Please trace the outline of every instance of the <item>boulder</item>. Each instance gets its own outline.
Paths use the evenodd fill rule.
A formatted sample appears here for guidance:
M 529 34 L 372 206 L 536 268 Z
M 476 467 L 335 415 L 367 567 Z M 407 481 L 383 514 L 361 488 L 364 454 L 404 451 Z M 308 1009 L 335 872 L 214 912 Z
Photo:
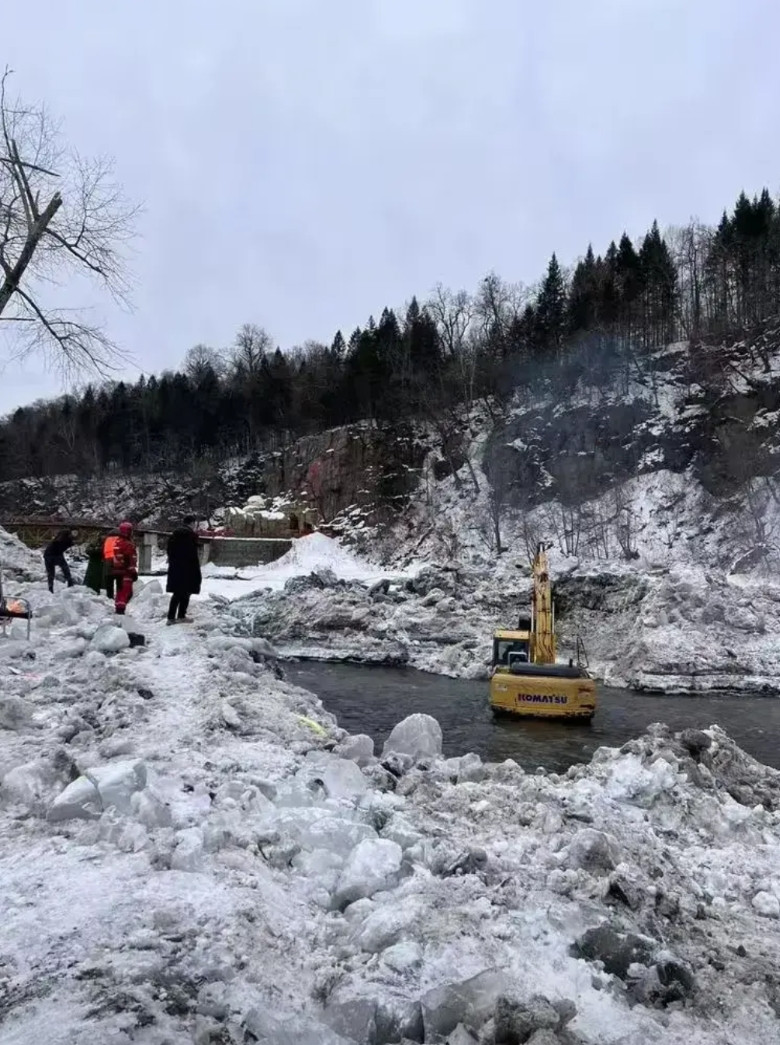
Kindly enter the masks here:
M 406 717 L 394 727 L 383 748 L 383 759 L 390 754 L 408 755 L 414 759 L 423 758 L 436 758 L 442 754 L 442 730 L 436 719 L 429 715 L 417 713 Z
M 460 1023 L 467 1029 L 476 1031 L 484 1024 L 494 1011 L 498 999 L 506 990 L 509 985 L 507 975 L 498 970 L 488 969 L 472 977 L 444 984 L 425 993 L 421 1000 L 426 1041 L 437 1040 L 436 1036 L 445 1037 L 453 1033 Z
M 336 746 L 333 752 L 341 758 L 352 760 L 362 767 L 369 764 L 374 757 L 374 741 L 369 735 L 359 734 L 349 737 Z
M 625 980 L 631 965 L 636 963 L 649 965 L 658 947 L 657 943 L 649 938 L 630 933 L 620 933 L 605 924 L 588 930 L 578 939 L 573 948 L 574 956 L 583 958 L 590 961 L 601 961 L 606 972 Z

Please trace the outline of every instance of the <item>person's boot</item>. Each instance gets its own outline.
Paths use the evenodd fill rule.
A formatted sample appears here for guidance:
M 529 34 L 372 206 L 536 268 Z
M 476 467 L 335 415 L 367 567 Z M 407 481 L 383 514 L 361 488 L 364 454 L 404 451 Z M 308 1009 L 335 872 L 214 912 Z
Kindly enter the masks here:
M 166 621 L 166 626 L 170 626 L 174 625 L 178 623 L 176 619 L 174 618 L 168 618 Z

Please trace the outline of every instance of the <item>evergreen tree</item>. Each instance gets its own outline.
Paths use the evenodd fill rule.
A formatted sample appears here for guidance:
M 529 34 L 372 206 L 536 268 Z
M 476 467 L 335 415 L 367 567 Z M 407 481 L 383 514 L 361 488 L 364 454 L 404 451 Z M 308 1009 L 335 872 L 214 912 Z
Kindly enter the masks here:
M 555 254 L 553 254 L 550 260 L 545 278 L 542 284 L 536 305 L 537 339 L 541 350 L 560 352 L 566 332 L 568 305 L 566 285 L 563 274 Z
M 654 221 L 650 231 L 644 239 L 639 255 L 643 296 L 643 336 L 646 346 L 669 343 L 673 336 L 676 298 L 677 272 L 667 245 L 660 235 L 658 224 Z
M 597 320 L 599 291 L 597 266 L 592 247 L 589 245 L 585 258 L 576 265 L 572 278 L 568 306 L 568 330 L 573 333 L 588 331 L 594 327 Z

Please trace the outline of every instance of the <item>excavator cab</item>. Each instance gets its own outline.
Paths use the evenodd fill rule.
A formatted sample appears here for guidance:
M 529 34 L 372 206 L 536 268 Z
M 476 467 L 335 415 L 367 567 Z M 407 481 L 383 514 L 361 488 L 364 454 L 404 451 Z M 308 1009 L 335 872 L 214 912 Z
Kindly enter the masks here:
M 513 663 L 528 662 L 530 658 L 530 635 L 526 632 L 498 632 L 494 635 L 492 664 L 494 668 L 500 665 L 511 669 Z

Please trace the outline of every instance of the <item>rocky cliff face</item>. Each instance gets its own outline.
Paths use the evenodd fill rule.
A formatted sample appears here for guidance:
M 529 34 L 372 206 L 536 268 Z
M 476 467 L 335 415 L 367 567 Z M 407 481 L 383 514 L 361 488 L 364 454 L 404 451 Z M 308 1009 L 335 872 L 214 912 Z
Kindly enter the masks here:
M 508 502 L 523 509 L 554 498 L 574 506 L 634 477 L 654 471 L 686 472 L 714 499 L 739 494 L 748 478 L 774 476 L 780 453 L 780 322 L 773 320 L 739 343 L 723 345 L 678 344 L 656 353 L 626 370 L 614 369 L 608 381 L 596 370 L 582 372 L 575 383 L 548 382 L 539 396 L 519 400 L 503 425 L 497 426 L 491 436 L 486 457 L 492 480 Z
M 87 478 L 74 476 L 19 480 L 0 484 L 0 519 L 34 516 L 111 519 L 124 515 L 140 523 L 164 525 L 191 511 L 205 518 L 229 504 L 242 505 L 251 495 L 266 494 L 272 497 L 289 493 L 314 505 L 326 522 L 351 505 L 398 504 L 416 487 L 426 447 L 408 426 L 378 427 L 367 423 L 329 431 L 297 440 L 282 449 L 217 466 L 207 462 L 194 462 L 190 471 L 152 474 L 109 474 Z

